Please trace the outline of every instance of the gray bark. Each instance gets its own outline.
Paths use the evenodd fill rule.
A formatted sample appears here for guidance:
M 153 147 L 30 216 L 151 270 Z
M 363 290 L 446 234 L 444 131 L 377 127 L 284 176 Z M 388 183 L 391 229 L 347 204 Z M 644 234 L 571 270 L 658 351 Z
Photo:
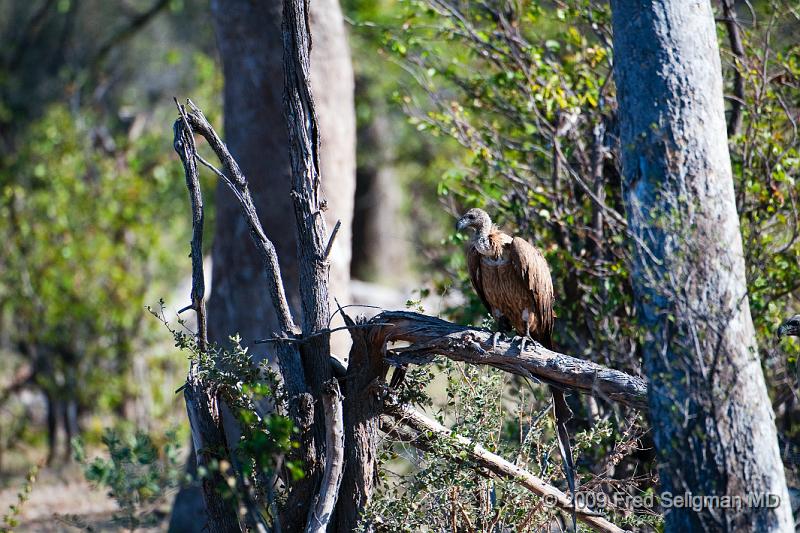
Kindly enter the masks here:
M 322 395 L 322 399 L 326 428 L 325 469 L 320 486 L 318 497 L 309 511 L 309 516 L 306 526 L 306 533 L 325 533 L 331 523 L 334 509 L 337 499 L 344 469 L 344 449 L 345 439 L 342 404 L 342 399 L 338 382 L 335 378 L 325 384 Z
M 411 312 L 387 311 L 375 316 L 371 321 L 375 326 L 371 343 L 383 353 L 385 344 L 399 341 L 410 343 L 408 347 L 391 349 L 386 356 L 387 360 L 397 365 L 430 363 L 436 355 L 472 364 L 485 365 L 528 378 L 538 379 L 565 389 L 578 391 L 639 409 L 646 409 L 647 385 L 643 379 L 593 362 L 577 358 L 550 350 L 537 343 L 529 343 L 521 353 L 518 344 L 505 338 L 495 339 L 490 331 L 454 324 L 438 318 Z
M 643 355 L 650 386 L 649 401 L 662 489 L 677 494 L 737 496 L 772 494 L 780 498 L 780 507 L 712 508 L 673 508 L 666 512 L 666 531 L 792 531 L 788 494 L 776 438 L 773 414 L 763 378 L 747 296 L 744 260 L 727 145 L 720 60 L 713 15 L 709 0 L 649 2 L 612 0 L 615 66 L 620 115 L 624 198 L 630 227 L 639 237 L 634 247 L 633 279 L 639 316 L 645 332 Z
M 220 401 L 213 387 L 202 379 L 196 364 L 193 360 L 184 389 L 184 394 L 190 426 L 195 464 L 208 469 L 209 475 L 202 479 L 201 484 L 205 512 L 201 526 L 209 531 L 223 533 L 239 530 L 238 511 L 230 499 L 226 499 L 220 489 L 225 486 L 224 476 L 230 472 L 221 472 L 210 467 L 212 462 L 230 461 L 220 409 Z M 204 225 L 204 210 L 195 157 L 196 151 L 192 130 L 187 118 L 183 116 L 175 122 L 174 148 L 181 158 L 185 171 L 185 177 L 192 210 L 192 239 L 191 244 L 192 282 L 189 307 L 195 311 L 197 320 L 197 348 L 199 353 L 206 353 L 208 348 L 202 244 Z

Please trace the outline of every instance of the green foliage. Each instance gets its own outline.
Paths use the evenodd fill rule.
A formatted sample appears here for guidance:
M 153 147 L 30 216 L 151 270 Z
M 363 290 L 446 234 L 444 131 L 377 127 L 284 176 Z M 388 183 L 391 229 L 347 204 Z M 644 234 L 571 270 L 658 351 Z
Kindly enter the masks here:
M 379 491 L 366 510 L 361 531 L 370 526 L 379 531 L 457 531 L 463 528 L 474 531 L 520 531 L 541 529 L 560 514 L 518 484 L 488 475 L 477 465 L 472 463 L 463 444 L 454 439 L 436 441 L 424 453 L 401 442 L 387 442 L 382 450 Z M 401 400 L 408 390 L 417 391 L 420 376 L 427 383 L 438 421 L 551 484 L 566 488 L 546 391 L 500 371 L 441 360 L 427 376 L 408 374 L 399 396 Z M 586 465 L 604 461 L 627 468 L 626 457 L 635 447 L 644 430 L 635 418 L 623 433 L 617 430 L 618 425 L 606 421 L 574 434 L 575 456 Z M 580 470 L 581 490 L 592 492 L 602 486 L 607 474 L 585 468 Z M 608 509 L 621 512 L 612 519 L 638 525 L 654 523 L 654 517 L 629 510 Z M 616 480 L 616 487 L 638 494 L 632 473 L 627 472 Z M 445 400 L 437 402 L 441 387 Z M 421 403 L 431 405 L 429 397 Z
M 216 461 L 209 465 L 210 470 L 203 467 L 198 468 L 199 478 L 207 478 L 218 472 L 228 477 L 231 495 L 252 512 L 257 512 L 270 522 L 278 496 L 274 492 L 275 479 L 278 471 L 284 469 L 293 480 L 304 478 L 303 464 L 291 455 L 300 446 L 296 438 L 298 431 L 286 413 L 286 397 L 277 375 L 270 367 L 268 361 L 254 362 L 247 349 L 242 347 L 238 336 L 231 337 L 230 349 L 213 343 L 205 350 L 200 349 L 197 337 L 180 318 L 178 322 L 180 329 L 173 329 L 164 317 L 163 301 L 160 310 L 148 309 L 173 335 L 176 347 L 188 355 L 193 371 L 201 382 L 212 388 L 238 421 L 239 440 L 233 448 L 229 457 L 236 462 L 239 478 L 230 476 L 228 466 Z
M 542 2 L 452 2 L 437 0 L 410 0 L 393 3 L 370 25 L 360 19 L 356 31 L 366 26 L 383 38 L 378 50 L 403 67 L 414 82 L 396 89 L 395 102 L 409 115 L 408 123 L 432 148 L 422 182 L 432 174 L 440 205 L 432 209 L 454 215 L 473 205 L 487 209 L 498 224 L 543 248 L 556 284 L 556 345 L 563 351 L 641 375 L 642 364 L 637 351 L 644 333 L 638 328 L 629 271 L 633 239 L 626 229 L 619 171 L 609 5 L 582 0 L 554 4 Z M 774 348 L 774 329 L 796 304 L 800 246 L 797 229 L 798 157 L 794 105 L 798 101 L 799 49 L 787 28 L 796 15 L 773 8 L 758 20 L 741 24 L 747 57 L 732 61 L 723 25 L 720 34 L 728 92 L 732 91 L 734 72 L 740 71 L 745 81 L 743 130 L 730 139 L 734 178 L 748 269 L 748 295 L 771 393 L 781 398 L 792 398 L 793 370 Z M 480 498 L 447 492 L 474 482 L 452 476 L 471 474 L 467 471 L 432 473 L 424 459 L 412 458 L 424 481 L 416 482 L 413 475 L 397 480 L 373 508 L 373 517 L 402 531 L 448 522 L 449 498 L 473 520 L 481 506 Z M 576 417 L 574 438 L 581 475 L 609 476 L 632 493 L 653 489 L 652 463 L 639 464 L 641 477 L 634 479 L 627 460 L 607 474 L 596 471 L 618 447 L 608 441 L 623 438 L 589 422 L 597 415 L 610 416 L 603 401 L 593 408 L 575 401 Z M 464 236 L 451 234 L 424 247 L 427 261 L 443 273 L 436 288 L 443 293 L 455 279 L 471 300 L 448 311 L 452 319 L 484 325 L 486 313 L 468 285 L 463 250 Z M 504 446 L 517 437 L 506 411 L 506 425 L 476 436 Z M 649 512 L 624 512 L 614 517 L 629 525 L 658 527 L 659 518 Z M 402 392 L 423 403 L 414 381 Z M 482 421 L 464 413 L 469 422 L 459 426 L 463 432 Z M 471 393 L 465 403 L 478 402 L 486 410 L 485 397 Z M 795 440 L 797 430 L 786 424 L 785 442 Z M 797 358 L 797 344 L 789 341 L 789 361 Z M 532 405 L 543 408 L 542 397 Z
M 174 233 L 166 234 L 152 221 L 175 209 L 182 199 L 181 176 L 163 153 L 161 136 L 148 134 L 136 139 L 114 138 L 87 113 L 78 120 L 63 106 L 54 106 L 25 132 L 21 149 L 11 154 L 0 168 L 0 237 L 7 245 L 0 274 L 0 307 L 10 322 L 13 340 L 37 369 L 36 383 L 52 397 L 62 401 L 75 398 L 79 406 L 118 406 L 123 399 L 135 394 L 127 377 L 134 352 L 152 340 L 152 330 L 143 322 L 145 301 L 176 280 L 181 270 L 171 250 L 175 239 L 183 237 L 188 230 L 186 223 L 175 219 Z
M 17 495 L 17 500 L 15 504 L 10 505 L 6 513 L 2 517 L 2 522 L 0 522 L 0 533 L 11 533 L 19 524 L 18 516 L 19 516 L 25 503 L 29 500 L 38 474 L 39 467 L 34 464 L 29 470 L 24 483 Z
M 18 390 L 34 388 L 44 396 L 51 413 L 57 413 L 53 439 L 60 446 L 65 428 L 70 435 L 87 427 L 98 433 L 106 415 L 125 413 L 162 419 L 178 405 L 173 400 L 175 361 L 160 346 L 165 336 L 144 319 L 143 304 L 170 292 L 189 267 L 170 252 L 189 237 L 182 175 L 173 163 L 171 130 L 162 127 L 176 116 L 170 96 L 185 94 L 188 87 L 215 121 L 220 120 L 222 75 L 213 57 L 213 29 L 202 20 L 186 14 L 206 7 L 202 0 L 183 0 L 164 3 L 134 2 L 124 8 L 109 2 L 64 0 L 38 4 L 14 2 L 0 4 L 0 33 L 5 37 L 0 56 L 0 235 L 7 247 L 0 256 L 0 326 L 4 354 L 0 369 L 9 375 L 34 370 L 34 379 L 1 401 L 2 447 L 42 442 L 41 427 L 28 423 L 23 431 L 16 430 L 27 409 L 19 406 Z M 213 203 L 209 202 L 207 220 L 213 221 Z
M 188 273 L 188 265 L 174 251 L 189 239 L 189 222 L 185 214 L 184 176 L 170 154 L 171 132 L 161 126 L 175 116 L 174 106 L 166 100 L 164 108 L 141 110 L 137 105 L 124 105 L 118 112 L 53 103 L 38 112 L 38 119 L 15 129 L 14 149 L 0 156 L 0 237 L 8 246 L 0 258 L 0 327 L 8 332 L 7 343 L 20 353 L 7 360 L 3 370 L 11 373 L 26 365 L 34 370 L 34 383 L 54 411 L 66 404 L 77 413 L 80 427 L 89 416 L 123 411 L 135 402 L 150 407 L 148 415 L 158 418 L 175 409 L 172 392 L 176 363 L 163 348 L 165 337 L 146 317 L 144 305 L 164 294 L 171 294 L 177 282 Z M 208 106 L 210 118 L 218 122 L 221 76 L 212 58 L 197 52 L 174 52 L 176 61 L 191 63 L 192 79 L 202 86 L 194 93 L 200 100 L 218 103 Z M 14 409 L 3 413 L 3 425 L 14 426 Z M 213 202 L 207 202 L 207 220 L 213 224 Z M 134 356 L 140 357 L 138 378 L 134 376 Z M 211 188 L 216 178 L 208 176 L 203 186 Z M 35 437 L 36 427 L 26 436 Z
M 523 2 L 514 7 L 488 1 L 467 6 L 421 0 L 404 2 L 401 20 L 394 25 L 408 30 L 390 34 L 385 42 L 416 76 L 421 88 L 401 96 L 413 126 L 438 138 L 451 138 L 462 147 L 451 159 L 450 169 L 442 174 L 437 187 L 441 200 L 454 213 L 472 205 L 485 208 L 499 224 L 541 246 L 551 266 L 557 293 L 557 345 L 575 354 L 602 353 L 619 368 L 638 369 L 639 361 L 630 358 L 632 338 L 636 337 L 628 269 L 628 251 L 619 186 L 612 159 L 614 142 L 613 86 L 610 82 L 610 50 L 607 39 L 608 6 L 571 2 L 554 9 L 536 2 Z M 442 284 L 458 278 L 466 294 L 472 295 L 465 272 L 462 235 L 452 235 L 433 249 L 442 250 L 436 259 L 446 267 Z M 485 311 L 474 296 L 469 305 L 452 310 L 455 320 L 481 322 Z
M 169 431 L 162 437 L 163 445 L 157 445 L 152 436 L 140 431 L 120 433 L 112 429 L 106 429 L 101 439 L 109 455 L 107 459 L 98 457 L 88 462 L 83 444 L 78 438 L 73 441 L 74 458 L 83 466 L 86 479 L 98 486 L 106 487 L 119 506 L 120 514 L 115 516 L 115 520 L 128 529 L 132 530 L 152 524 L 158 520 L 153 514 L 154 504 L 164 501 L 168 490 L 178 486 L 182 473 L 182 466 L 180 462 L 180 447 L 174 431 Z

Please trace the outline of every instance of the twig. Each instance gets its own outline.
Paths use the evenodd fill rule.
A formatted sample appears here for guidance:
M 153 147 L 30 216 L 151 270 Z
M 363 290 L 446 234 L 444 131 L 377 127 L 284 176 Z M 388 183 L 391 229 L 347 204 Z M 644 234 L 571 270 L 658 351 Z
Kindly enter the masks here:
M 143 27 L 165 8 L 170 4 L 169 0 L 157 0 L 149 9 L 134 17 L 130 21 L 127 25 L 117 31 L 101 45 L 98 51 L 89 62 L 93 69 L 97 69 L 113 49 L 115 47 L 135 35 L 137 31 Z
M 325 251 L 324 256 L 325 260 L 327 260 L 331 252 L 334 241 L 336 237 L 341 226 L 341 220 L 337 220 L 337 221 L 333 229 L 327 245 Z
M 407 405 L 394 405 L 387 408 L 387 413 L 395 420 L 395 424 L 383 417 L 381 424 L 381 430 L 391 435 L 395 435 L 421 449 L 427 451 L 435 449 L 441 453 L 441 447 L 434 447 L 437 441 L 455 442 L 463 448 L 471 460 L 484 469 L 498 476 L 517 483 L 544 499 L 546 503 L 567 512 L 573 513 L 573 506 L 567 495 L 538 477 L 486 449 L 468 438 L 454 432 L 418 411 Z M 581 508 L 575 511 L 578 519 L 600 531 L 619 533 L 625 531 L 594 512 Z M 414 433 L 409 433 L 396 425 L 401 424 L 414 430 Z
M 730 98 L 731 104 L 731 112 L 728 124 L 727 131 L 728 136 L 732 137 L 739 134 L 742 126 L 743 118 L 742 108 L 744 104 L 745 92 L 744 78 L 741 71 L 744 67 L 745 53 L 740 32 L 740 29 L 733 0 L 720 0 L 724 16 L 723 20 L 728 34 L 729 41 L 734 58 L 733 64 L 734 76 L 734 97 Z
M 198 341 L 198 347 L 201 352 L 207 351 L 207 329 L 204 296 L 205 287 L 203 267 L 202 246 L 204 219 L 204 211 L 202 197 L 195 160 L 196 148 L 191 127 L 183 108 L 178 104 L 177 99 L 174 99 L 181 118 L 174 124 L 174 148 L 184 165 L 186 185 L 189 192 L 192 214 L 192 224 L 191 255 L 192 271 L 191 304 L 184 309 L 193 309 L 197 315 L 198 327 L 197 335 Z
M 303 343 L 308 342 L 309 339 L 339 331 L 346 330 L 360 329 L 364 328 L 368 329 L 377 326 L 391 326 L 394 324 L 388 323 L 371 323 L 357 324 L 349 326 L 344 326 L 333 328 L 327 328 L 310 335 L 296 338 L 290 337 L 274 337 L 256 340 L 253 344 L 279 343 L 281 342 L 298 343 Z

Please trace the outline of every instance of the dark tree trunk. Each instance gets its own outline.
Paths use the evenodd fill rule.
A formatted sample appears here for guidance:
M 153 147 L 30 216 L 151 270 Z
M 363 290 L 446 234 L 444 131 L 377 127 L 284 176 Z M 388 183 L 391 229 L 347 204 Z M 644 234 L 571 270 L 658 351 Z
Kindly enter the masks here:
M 391 146 L 396 140 L 393 136 L 386 106 L 377 101 L 370 101 L 371 115 L 369 121 L 359 127 L 357 137 L 358 141 L 359 159 L 356 175 L 356 187 L 353 222 L 353 252 L 351 272 L 356 279 L 396 285 L 398 280 L 407 279 L 409 274 L 410 240 L 402 213 L 403 191 L 394 168 L 394 156 Z M 362 98 L 369 98 L 368 89 L 371 80 L 361 77 L 356 80 L 356 90 Z
M 225 79 L 224 103 L 226 144 L 247 178 L 264 229 L 276 248 L 290 305 L 299 318 L 300 302 L 296 227 L 290 195 L 291 179 L 287 132 L 283 106 L 283 50 L 281 38 L 281 1 L 212 0 L 212 9 Z M 343 221 L 331 254 L 331 293 L 343 302 L 349 301 L 350 231 L 355 180 L 355 137 L 352 70 L 341 13 L 336 0 L 315 0 L 310 7 L 313 38 L 311 84 L 325 89 L 317 91 L 317 106 L 320 124 L 323 191 L 328 207 L 325 216 L 328 227 L 333 228 L 337 220 Z M 238 333 L 255 354 L 263 354 L 265 347 L 252 345 L 254 340 L 267 337 L 279 329 L 269 298 L 258 288 L 263 280 L 263 266 L 250 240 L 248 226 L 241 216 L 240 207 L 225 185 L 220 182 L 216 198 L 216 224 L 212 254 L 213 261 L 212 292 L 209 301 L 209 339 L 214 342 L 226 342 L 229 335 Z M 345 343 L 334 345 L 334 352 L 345 353 L 349 346 Z
M 630 229 L 635 233 L 633 276 L 640 320 L 647 332 L 642 351 L 650 384 L 649 403 L 663 491 L 712 496 L 773 496 L 780 499 L 780 507 L 713 508 L 673 508 L 666 512 L 666 531 L 788 531 L 792 529 L 790 505 L 777 443 L 774 418 L 761 370 L 748 301 L 743 253 L 727 144 L 720 61 L 713 15 L 709 0 L 642 2 L 631 0 L 612 0 L 615 70 L 618 91 L 625 202 Z
M 290 307 L 300 322 L 299 268 L 296 225 L 290 192 L 291 172 L 283 95 L 284 88 L 283 47 L 281 33 L 282 5 L 281 1 L 213 0 L 211 4 L 225 79 L 224 103 L 226 143 L 248 181 L 258 215 L 277 253 Z M 311 21 L 314 44 L 312 51 L 312 85 L 323 87 L 316 96 L 320 124 L 322 185 L 327 207 L 324 213 L 328 227 L 333 228 L 339 219 L 342 223 L 330 254 L 330 294 L 344 303 L 349 301 L 350 231 L 355 180 L 355 128 L 352 71 L 341 12 L 336 0 L 315 0 L 311 6 Z M 237 332 L 256 357 L 275 357 L 265 351 L 270 345 L 254 345 L 253 340 L 270 336 L 281 328 L 269 294 L 264 289 L 264 265 L 252 242 L 247 221 L 242 217 L 240 204 L 223 183 L 219 183 L 216 198 L 216 223 L 212 252 L 212 290 L 208 304 L 210 341 L 224 343 Z M 198 507 L 190 492 L 182 491 L 177 498 L 170 528 L 175 531 L 199 530 L 203 523 L 190 514 L 178 513 L 178 507 L 189 510 Z M 334 334 L 331 348 L 334 353 L 345 354 L 349 348 L 349 336 L 343 332 Z
M 46 462 L 48 466 L 53 464 L 57 454 L 58 434 L 58 404 L 54 395 L 50 392 L 45 392 L 46 406 L 47 433 L 48 451 Z

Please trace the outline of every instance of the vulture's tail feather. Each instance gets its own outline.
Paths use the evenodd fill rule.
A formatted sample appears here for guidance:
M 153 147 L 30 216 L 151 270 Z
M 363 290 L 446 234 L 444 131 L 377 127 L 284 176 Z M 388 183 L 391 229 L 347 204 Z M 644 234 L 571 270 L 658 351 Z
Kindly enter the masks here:
M 563 462 L 566 477 L 572 500 L 572 514 L 573 530 L 577 532 L 576 523 L 576 518 L 577 510 L 575 492 L 576 490 L 574 461 L 570 443 L 570 437 L 566 424 L 572 417 L 573 413 L 566 401 L 563 391 L 553 386 L 550 387 L 553 398 L 554 413 L 560 454 Z

